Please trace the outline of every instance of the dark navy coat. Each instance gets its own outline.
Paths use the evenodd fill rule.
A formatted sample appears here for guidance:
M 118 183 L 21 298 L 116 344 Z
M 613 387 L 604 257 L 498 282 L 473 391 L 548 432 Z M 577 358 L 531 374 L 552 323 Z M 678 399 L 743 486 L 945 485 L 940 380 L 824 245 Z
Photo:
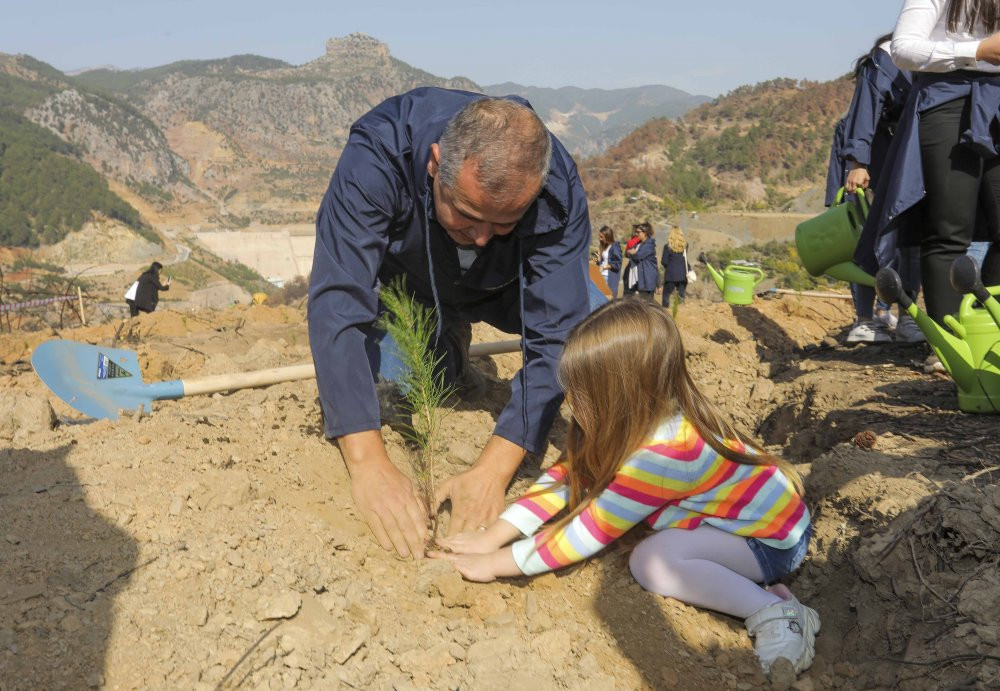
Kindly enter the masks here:
M 133 302 L 138 309 L 145 312 L 152 312 L 156 309 L 159 299 L 159 292 L 169 290 L 169 285 L 161 284 L 159 278 L 159 271 L 150 268 L 143 272 L 138 279 L 138 284 Z
M 637 267 L 638 274 L 636 290 L 644 292 L 654 292 L 657 286 L 658 276 L 655 242 L 654 237 L 650 237 L 635 247 L 635 253 L 629 258 L 630 264 Z
M 591 233 L 586 200 L 573 159 L 554 137 L 550 173 L 540 195 L 509 236 L 494 236 L 463 275 L 455 245 L 436 221 L 428 165 L 431 144 L 438 141 L 447 123 L 464 106 L 482 94 L 423 87 L 387 100 L 355 122 L 319 210 L 308 306 L 309 333 L 328 437 L 380 428 L 380 411 L 364 342 L 379 311 L 378 285 L 404 274 L 408 288 L 425 304 L 438 306 L 444 320 L 484 321 L 504 331 L 522 335 L 523 366 L 512 382 L 512 397 L 500 415 L 494 433 L 532 452 L 540 451 L 563 396 L 554 376 L 567 333 L 588 313 L 587 264 Z
M 689 268 L 685 259 L 684 252 L 675 252 L 667 244 L 663 251 L 660 263 L 664 266 L 664 282 L 683 283 L 687 283 L 687 272 Z
M 831 150 L 825 205 L 831 205 L 839 188 L 844 186 L 851 160 L 866 165 L 871 178 L 876 184 L 896 126 L 901 115 L 911 87 L 911 73 L 897 68 L 885 50 L 877 48 L 871 57 L 865 60 L 857 77 L 855 91 L 847 114 L 837 125 Z
M 620 272 L 622 263 L 622 250 L 620 244 L 616 241 L 611 243 L 608 255 L 609 272 Z
M 897 246 L 919 244 L 919 219 L 909 212 L 923 199 L 925 192 L 919 136 L 920 114 L 935 107 L 960 98 L 971 98 L 970 128 L 962 134 L 961 141 L 987 159 L 995 158 L 1000 150 L 1000 75 L 965 71 L 945 73 L 919 73 L 916 78 L 883 167 L 887 174 L 880 177 L 875 189 L 875 198 L 870 209 L 853 259 L 864 269 L 873 274 L 881 267 L 894 267 Z

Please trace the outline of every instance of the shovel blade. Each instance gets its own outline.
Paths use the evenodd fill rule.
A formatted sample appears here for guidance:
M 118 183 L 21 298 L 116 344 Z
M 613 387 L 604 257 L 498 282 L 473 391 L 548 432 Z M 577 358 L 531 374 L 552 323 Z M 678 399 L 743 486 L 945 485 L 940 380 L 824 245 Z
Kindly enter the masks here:
M 155 392 L 143 382 L 136 352 L 62 340 L 54 340 L 40 344 L 33 352 L 31 361 L 36 374 L 53 393 L 73 408 L 93 418 L 118 420 L 120 410 L 136 410 L 141 404 L 149 411 Z

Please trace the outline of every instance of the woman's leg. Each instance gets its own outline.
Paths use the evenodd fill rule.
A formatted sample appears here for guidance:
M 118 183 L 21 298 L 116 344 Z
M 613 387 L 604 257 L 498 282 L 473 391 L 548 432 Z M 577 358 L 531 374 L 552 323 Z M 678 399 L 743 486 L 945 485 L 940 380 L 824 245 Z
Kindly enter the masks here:
M 686 294 L 687 280 L 677 283 L 677 289 L 680 300 L 684 301 Z
M 630 570 L 641 586 L 647 590 L 693 605 L 715 610 L 744 619 L 765 607 L 780 602 L 784 599 L 758 585 L 765 578 L 761 568 L 745 539 L 704 524 L 695 530 L 665 529 L 651 536 L 635 547 L 630 559 Z
M 920 124 L 920 146 L 926 193 L 925 202 L 925 225 L 921 241 L 921 270 L 925 301 L 929 316 L 941 324 L 944 316 L 957 311 L 961 297 L 950 285 L 950 268 L 954 259 L 965 253 L 973 237 L 976 222 L 984 160 L 959 142 L 960 133 L 969 126 L 969 98 L 947 103 L 923 113 Z
M 669 307 L 670 296 L 674 289 L 675 285 L 673 282 L 668 281 L 664 281 L 662 295 L 662 307 Z
M 859 322 L 872 321 L 874 314 L 875 292 L 874 288 L 858 284 L 851 283 L 850 286 L 855 308 L 856 315 Z

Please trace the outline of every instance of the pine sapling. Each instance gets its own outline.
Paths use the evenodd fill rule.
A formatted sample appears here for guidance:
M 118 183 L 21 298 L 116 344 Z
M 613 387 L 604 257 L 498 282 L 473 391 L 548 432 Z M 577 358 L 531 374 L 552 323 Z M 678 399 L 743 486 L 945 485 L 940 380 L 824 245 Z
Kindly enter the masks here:
M 380 299 L 387 309 L 380 319 L 380 325 L 395 342 L 405 373 L 397 383 L 402 390 L 405 408 L 411 416 L 411 423 L 404 424 L 403 435 L 416 447 L 409 457 L 418 489 L 430 514 L 434 495 L 434 465 L 442 419 L 449 411 L 444 402 L 454 393 L 454 387 L 445 383 L 444 371 L 441 365 L 443 355 L 437 356 L 431 346 L 437 329 L 438 317 L 434 311 L 418 302 L 405 288 L 405 281 L 400 277 L 381 288 Z M 437 521 L 436 515 L 432 521 L 432 536 L 436 535 Z

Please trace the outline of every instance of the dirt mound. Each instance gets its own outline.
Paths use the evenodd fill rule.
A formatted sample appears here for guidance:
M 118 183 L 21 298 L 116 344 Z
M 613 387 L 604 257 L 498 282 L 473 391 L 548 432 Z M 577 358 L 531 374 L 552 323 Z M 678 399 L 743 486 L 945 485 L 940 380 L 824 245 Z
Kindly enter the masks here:
M 752 689 L 765 685 L 741 622 L 648 594 L 628 574 L 627 557 L 641 530 L 618 541 L 601 557 L 554 575 L 482 585 L 465 584 L 445 563 L 399 561 L 374 545 L 353 507 L 346 470 L 336 447 L 325 440 L 314 381 L 157 403 L 152 415 L 84 424 L 79 415 L 47 393 L 23 362 L 49 333 L 0 336 L 0 383 L 9 391 L 51 403 L 60 424 L 21 435 L 0 452 L 0 648 L 0 686 L 11 689 L 68 686 L 181 688 L 607 688 Z M 693 375 L 730 416 L 803 471 L 817 531 L 808 560 L 789 586 L 824 619 L 815 663 L 796 688 L 916 688 L 995 683 L 996 569 L 999 506 L 993 470 L 966 477 L 1000 463 L 994 417 L 960 414 L 950 381 L 919 372 L 924 346 L 829 347 L 830 338 L 851 321 L 846 302 L 782 298 L 740 307 L 689 299 L 677 315 Z M 143 316 L 133 337 L 146 382 L 292 364 L 310 360 L 303 309 L 238 305 L 224 310 L 162 311 Z M 467 468 L 492 432 L 521 359 L 516 353 L 476 359 L 486 378 L 486 393 L 475 401 L 460 401 L 445 419 L 439 479 Z M 528 460 L 510 490 L 511 499 L 560 453 L 568 417 L 562 409 L 546 452 Z M 59 337 L 111 344 L 116 324 L 60 332 Z M 385 426 L 389 456 L 406 471 L 407 450 L 401 435 Z M 504 341 L 512 336 L 477 325 L 475 341 Z

